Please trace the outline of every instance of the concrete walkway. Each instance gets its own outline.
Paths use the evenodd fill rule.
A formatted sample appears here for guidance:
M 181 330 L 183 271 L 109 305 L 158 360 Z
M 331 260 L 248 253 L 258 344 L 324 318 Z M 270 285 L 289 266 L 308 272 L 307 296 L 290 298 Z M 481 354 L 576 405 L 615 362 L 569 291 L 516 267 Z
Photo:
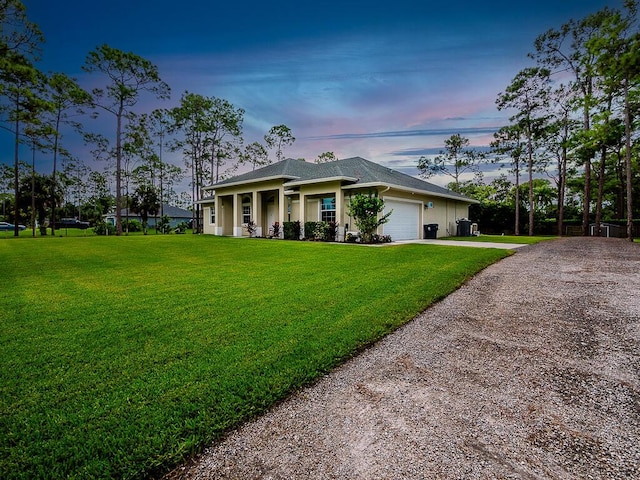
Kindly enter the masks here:
M 485 248 L 512 249 L 517 249 L 528 245 L 526 244 L 504 243 L 490 242 L 468 241 L 429 239 L 423 239 L 419 240 L 409 240 L 392 242 L 391 245 L 396 244 L 408 244 L 408 243 L 441 245 L 467 247 Z

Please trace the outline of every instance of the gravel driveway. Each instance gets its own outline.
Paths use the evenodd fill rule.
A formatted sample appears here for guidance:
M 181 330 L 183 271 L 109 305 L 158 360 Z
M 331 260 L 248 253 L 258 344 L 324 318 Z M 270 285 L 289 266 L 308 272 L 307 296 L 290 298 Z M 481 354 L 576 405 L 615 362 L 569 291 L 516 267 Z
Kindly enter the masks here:
M 173 471 L 167 478 L 204 479 L 473 479 L 520 478 L 525 479 L 640 478 L 640 245 L 614 239 L 564 238 L 520 249 L 516 254 L 484 270 L 464 286 L 402 328 L 307 389 L 301 390 L 260 418 L 237 429 L 193 461 Z

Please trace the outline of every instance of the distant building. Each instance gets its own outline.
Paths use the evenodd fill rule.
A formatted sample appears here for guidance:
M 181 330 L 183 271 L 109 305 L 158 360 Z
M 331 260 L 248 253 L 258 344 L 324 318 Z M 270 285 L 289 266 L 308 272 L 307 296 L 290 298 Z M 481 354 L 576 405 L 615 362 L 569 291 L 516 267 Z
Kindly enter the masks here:
M 184 222 L 190 224 L 192 219 L 192 212 L 188 210 L 173 206 L 168 204 L 163 204 L 163 214 L 169 217 L 169 223 L 171 228 L 174 228 Z M 142 223 L 142 219 L 139 214 L 127 209 L 121 209 L 121 218 L 124 219 L 135 220 Z M 161 215 L 159 210 L 156 216 L 149 216 L 148 221 L 148 228 L 155 228 L 156 224 L 161 222 Z M 103 215 L 104 221 L 115 225 L 116 221 L 116 212 Z

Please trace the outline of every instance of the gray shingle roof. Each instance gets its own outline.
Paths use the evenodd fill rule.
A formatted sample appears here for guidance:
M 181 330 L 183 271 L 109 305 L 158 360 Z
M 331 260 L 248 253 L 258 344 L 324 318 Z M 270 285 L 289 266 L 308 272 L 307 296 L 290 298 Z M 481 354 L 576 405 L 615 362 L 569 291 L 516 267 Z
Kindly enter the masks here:
M 250 172 L 227 179 L 212 186 L 212 188 L 239 183 L 245 183 L 273 177 L 286 179 L 285 185 L 301 181 L 318 180 L 338 177 L 358 179 L 352 184 L 355 188 L 359 185 L 382 184 L 420 191 L 437 196 L 475 202 L 469 198 L 447 189 L 359 157 L 354 157 L 335 161 L 318 164 L 306 162 L 302 160 L 287 159 Z

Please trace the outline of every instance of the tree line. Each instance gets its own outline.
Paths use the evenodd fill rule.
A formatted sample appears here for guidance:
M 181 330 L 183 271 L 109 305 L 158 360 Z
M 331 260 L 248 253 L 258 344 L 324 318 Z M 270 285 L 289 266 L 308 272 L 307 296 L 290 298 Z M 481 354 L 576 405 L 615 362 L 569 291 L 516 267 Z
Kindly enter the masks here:
M 192 207 L 195 231 L 199 231 L 201 188 L 206 184 L 215 183 L 235 173 L 241 165 L 259 168 L 283 157 L 283 150 L 296 141 L 287 125 L 275 125 L 264 136 L 264 142 L 243 143 L 244 110 L 223 99 L 184 91 L 176 107 L 143 112 L 138 105 L 143 97 L 167 101 L 172 93 L 153 64 L 140 56 L 103 45 L 88 53 L 83 68 L 100 87 L 87 91 L 64 73 L 43 73 L 36 68 L 44 38 L 37 25 L 29 21 L 24 5 L 18 0 L 0 1 L 0 126 L 14 137 L 13 167 L 5 164 L 0 172 L 0 182 L 12 186 L 13 194 L 2 193 L 3 216 L 17 223 L 31 215 L 31 224 L 55 226 L 56 215 L 81 216 L 99 222 L 103 214 L 115 209 L 117 234 L 122 234 L 121 210 L 130 208 L 143 216 L 160 213 L 165 202 Z M 589 235 L 591 223 L 597 231 L 605 219 L 626 223 L 627 238 L 633 238 L 633 217 L 638 218 L 640 178 L 637 141 L 638 129 L 640 62 L 636 0 L 625 0 L 621 9 L 604 8 L 579 20 L 571 20 L 536 37 L 529 57 L 533 64 L 517 73 L 496 100 L 497 109 L 510 112 L 510 122 L 498 130 L 486 152 L 469 146 L 469 140 L 457 134 L 446 140 L 440 156 L 419 158 L 417 166 L 422 178 L 445 173 L 452 178 L 449 188 L 481 200 L 481 205 L 471 210 L 495 227 L 506 217 L 512 219 L 510 229 L 517 235 L 526 229 L 529 235 L 543 222 L 552 218 L 560 235 L 567 220 L 578 220 L 582 234 Z M 103 160 L 104 171 L 93 170 L 66 147 L 62 131 L 81 135 L 94 160 Z M 90 120 L 100 116 L 110 118 L 114 127 L 109 135 L 89 131 Z M 41 175 L 35 171 L 35 152 L 45 152 L 52 160 L 51 174 Z M 500 163 L 507 171 L 487 184 L 481 172 L 486 163 Z M 166 151 L 180 152 L 185 163 L 181 167 L 166 161 Z M 187 176 L 192 191 L 179 197 L 174 188 Z M 32 162 L 20 158 L 20 145 L 29 145 Z M 337 159 L 332 151 L 319 154 L 316 163 Z
M 206 184 L 214 183 L 232 174 L 244 163 L 256 168 L 271 163 L 270 151 L 278 161 L 283 158 L 284 149 L 296 141 L 287 125 L 275 125 L 264 136 L 264 143 L 256 142 L 245 145 L 243 139 L 244 110 L 223 99 L 186 91 L 181 95 L 178 106 L 145 112 L 138 107 L 141 99 L 168 100 L 171 94 L 170 86 L 162 80 L 155 65 L 138 55 L 102 45 L 89 52 L 81 69 L 95 77 L 92 82 L 102 85 L 89 91 L 82 88 L 77 80 L 62 73 L 43 73 L 35 65 L 41 58 L 44 37 L 38 26 L 29 20 L 25 7 L 20 0 L 0 1 L 0 126 L 14 138 L 13 165 L 2 165 L 0 181 L 14 193 L 2 193 L 3 217 L 16 223 L 14 234 L 18 235 L 18 222 L 39 222 L 43 235 L 47 219 L 53 235 L 57 215 L 83 216 L 94 222 L 100 222 L 103 214 L 115 209 L 117 235 L 123 232 L 122 211 L 130 209 L 145 218 L 149 215 L 162 215 L 162 206 L 167 203 L 180 204 L 193 210 L 194 229 L 199 232 L 201 188 Z M 84 160 L 66 148 L 62 131 L 80 135 L 94 160 L 103 160 L 104 171 L 91 169 Z M 110 135 L 89 131 L 90 121 L 101 116 L 111 119 L 114 126 Z M 52 172 L 43 175 L 35 171 L 35 152 L 51 155 Z M 178 197 L 174 187 L 186 176 L 190 179 L 191 194 Z M 181 152 L 184 166 L 178 166 L 166 161 L 166 151 Z M 20 157 L 20 145 L 27 145 L 33 154 L 31 162 Z M 336 158 L 330 151 L 318 156 L 318 162 Z
M 518 72 L 496 100 L 497 109 L 511 112 L 510 123 L 497 131 L 488 152 L 469 147 L 469 140 L 456 134 L 445 142 L 445 150 L 433 158 L 421 157 L 418 166 L 422 176 L 428 178 L 439 173 L 451 176 L 450 188 L 481 200 L 481 205 L 475 209 L 476 214 L 495 224 L 507 213 L 512 220 L 513 232 L 518 236 L 524 224 L 531 236 L 538 222 L 555 217 L 557 234 L 562 234 L 565 220 L 579 218 L 582 235 L 590 235 L 590 224 L 595 224 L 595 234 L 599 235 L 603 220 L 615 220 L 626 223 L 626 237 L 633 239 L 633 218 L 638 216 L 640 205 L 637 193 L 640 187 L 638 158 L 640 57 L 640 37 L 637 19 L 638 3 L 634 0 L 626 0 L 622 9 L 604 8 L 579 20 L 571 20 L 538 36 L 529 55 L 532 65 Z M 482 166 L 488 163 L 499 163 L 507 167 L 509 176 L 503 174 L 489 183 L 483 181 Z M 473 180 L 463 180 L 465 174 L 474 173 Z M 528 212 L 528 220 L 521 219 L 521 210 Z

